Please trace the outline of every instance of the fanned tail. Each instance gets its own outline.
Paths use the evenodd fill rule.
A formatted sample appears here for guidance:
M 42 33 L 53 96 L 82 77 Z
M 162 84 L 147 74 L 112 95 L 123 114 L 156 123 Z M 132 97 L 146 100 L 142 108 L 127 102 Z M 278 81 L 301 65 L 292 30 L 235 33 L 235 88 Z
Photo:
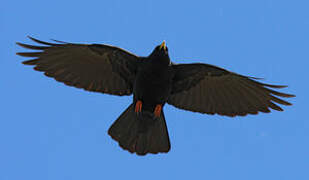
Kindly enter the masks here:
M 108 133 L 114 140 L 118 141 L 120 146 L 124 149 L 132 153 L 136 152 L 135 153 L 139 155 L 146 155 L 147 153 L 151 153 L 155 154 L 161 152 L 168 152 L 170 149 L 170 144 L 168 132 L 163 111 L 162 112 L 160 117 L 156 118 L 152 112 L 145 111 L 138 114 L 135 113 L 134 108 L 134 104 L 131 104 L 119 117 L 113 124 L 108 131 Z

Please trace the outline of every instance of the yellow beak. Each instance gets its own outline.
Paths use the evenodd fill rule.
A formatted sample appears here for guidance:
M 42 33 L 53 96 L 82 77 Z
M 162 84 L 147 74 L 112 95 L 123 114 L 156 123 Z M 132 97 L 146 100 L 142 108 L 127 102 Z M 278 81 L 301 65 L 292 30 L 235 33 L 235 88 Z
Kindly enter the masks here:
M 160 46 L 160 50 L 163 48 L 166 52 L 166 46 L 165 39 Z

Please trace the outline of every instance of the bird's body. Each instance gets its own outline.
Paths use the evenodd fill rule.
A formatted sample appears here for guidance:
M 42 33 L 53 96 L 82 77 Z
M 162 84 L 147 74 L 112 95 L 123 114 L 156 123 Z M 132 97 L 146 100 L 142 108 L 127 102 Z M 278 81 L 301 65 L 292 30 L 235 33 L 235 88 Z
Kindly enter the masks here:
M 118 142 L 121 147 L 142 156 L 148 153 L 168 152 L 170 148 L 170 143 L 164 115 L 163 108 L 166 103 L 185 110 L 209 114 L 216 114 L 228 116 L 243 116 L 249 114 L 256 114 L 260 112 L 270 113 L 269 108 L 279 111 L 284 111 L 278 104 L 287 105 L 292 104 L 278 97 L 294 97 L 294 95 L 278 92 L 270 88 L 282 88 L 287 86 L 272 85 L 259 82 L 254 78 L 237 74 L 212 65 L 199 63 L 191 64 L 173 64 L 168 55 L 168 50 L 164 42 L 155 48 L 148 57 L 139 57 L 119 48 L 111 46 L 98 44 L 75 44 L 55 41 L 59 43 L 48 43 L 29 37 L 34 41 L 45 46 L 38 46 L 16 43 L 21 46 L 39 52 L 31 52 L 17 53 L 18 55 L 34 58 L 23 62 L 27 65 L 34 65 L 35 70 L 44 72 L 44 74 L 68 85 L 95 92 L 100 92 L 120 96 L 133 94 L 132 104 L 121 114 L 108 131 L 109 135 Z
M 174 74 L 172 69 L 170 60 L 168 56 L 159 56 L 151 54 L 148 58 L 145 59 L 138 69 L 136 78 L 135 80 L 133 89 L 134 101 L 141 100 L 145 106 L 147 110 L 150 108 L 154 110 L 155 106 L 159 104 L 163 105 L 167 102 L 172 86 L 172 79 Z
M 166 66 L 168 67 L 161 67 L 150 69 L 144 69 L 138 72 L 136 80 L 135 80 L 133 92 L 134 96 L 134 100 L 139 100 L 137 99 L 143 100 L 143 101 L 145 105 L 161 104 L 165 104 L 171 91 L 172 71 L 171 67 Z

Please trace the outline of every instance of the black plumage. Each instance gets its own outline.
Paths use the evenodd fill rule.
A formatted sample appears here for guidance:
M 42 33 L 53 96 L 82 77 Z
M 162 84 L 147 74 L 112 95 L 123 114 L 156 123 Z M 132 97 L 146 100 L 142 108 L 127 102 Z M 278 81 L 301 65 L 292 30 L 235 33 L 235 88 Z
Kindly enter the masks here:
M 272 89 L 287 87 L 278 85 L 271 85 L 258 82 L 256 78 L 240 75 L 212 65 L 199 63 L 191 64 L 174 64 L 170 60 L 165 42 L 155 48 L 148 57 L 139 57 L 117 47 L 98 44 L 76 44 L 57 41 L 53 43 L 45 42 L 29 37 L 41 46 L 16 43 L 25 48 L 39 51 L 17 53 L 18 55 L 33 58 L 22 63 L 26 65 L 33 65 L 35 70 L 44 72 L 44 74 L 68 85 L 87 90 L 121 96 L 133 94 L 133 102 L 120 116 L 113 124 L 108 131 L 109 135 L 118 142 L 121 147 L 131 152 L 140 155 L 151 153 L 168 152 L 171 148 L 163 110 L 165 102 L 179 108 L 195 112 L 230 116 L 243 116 L 249 114 L 256 114 L 260 112 L 270 113 L 269 108 L 279 111 L 284 111 L 279 105 L 292 105 L 279 97 L 294 97 L 294 95 L 279 92 Z

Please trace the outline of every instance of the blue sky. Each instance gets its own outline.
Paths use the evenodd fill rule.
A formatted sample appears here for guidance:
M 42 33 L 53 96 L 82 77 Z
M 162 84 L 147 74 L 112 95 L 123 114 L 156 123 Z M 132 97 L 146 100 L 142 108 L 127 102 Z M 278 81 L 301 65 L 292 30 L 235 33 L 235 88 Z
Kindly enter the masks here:
M 29 179 L 33 180 L 102 179 L 205 179 L 222 180 L 226 179 L 251 180 L 270 179 L 274 180 L 309 179 L 308 170 L 309 165 L 308 122 L 308 72 L 309 24 L 308 1 L 264 0 L 248 1 L 244 0 L 188 1 L 167 1 L 161 0 L 145 1 L 93 0 L 83 1 L 49 1 L 29 0 L 25 1 L 5 0 L 0 9 L 1 42 L 0 79 L 1 97 L 0 110 L 0 180 L 16 180 Z M 118 97 L 90 92 L 66 86 L 19 63 L 24 59 L 15 55 L 21 48 L 15 45 L 16 41 L 29 43 L 27 34 L 43 40 L 56 39 L 71 42 L 94 43 L 105 43 L 121 47 L 136 54 L 146 56 L 163 40 L 167 42 L 171 59 L 178 63 L 202 62 L 216 65 L 241 74 L 267 78 L 264 82 L 290 85 L 284 91 L 298 96 L 290 100 L 294 105 L 290 107 L 284 107 L 285 111 L 238 118 L 204 115 L 181 110 L 168 105 L 164 108 L 167 121 L 172 147 L 168 154 L 137 156 L 124 151 L 106 134 L 109 126 L 131 102 L 131 97 Z

